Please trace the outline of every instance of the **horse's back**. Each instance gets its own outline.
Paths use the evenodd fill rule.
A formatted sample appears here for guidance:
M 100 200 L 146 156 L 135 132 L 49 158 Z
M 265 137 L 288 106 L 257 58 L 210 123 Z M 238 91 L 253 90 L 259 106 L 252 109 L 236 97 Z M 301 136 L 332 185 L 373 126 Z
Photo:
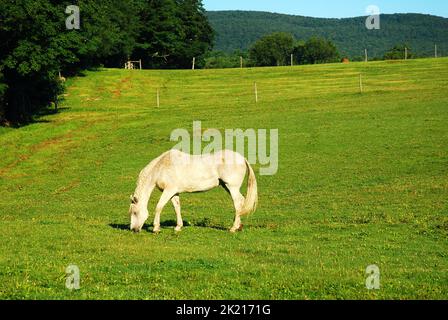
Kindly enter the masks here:
M 231 150 L 221 150 L 210 154 L 200 155 L 191 155 L 176 149 L 173 149 L 168 152 L 161 158 L 161 162 L 167 163 L 174 165 L 188 165 L 192 166 L 201 165 L 213 165 L 217 166 L 228 165 L 226 166 L 235 165 L 241 165 L 245 166 L 245 158 L 240 154 Z
M 171 150 L 166 156 L 169 160 L 161 160 L 168 163 L 173 168 L 187 172 L 194 177 L 203 176 L 217 176 L 221 179 L 223 179 L 237 175 L 240 176 L 246 174 L 246 159 L 240 154 L 231 150 L 221 150 L 210 154 L 200 155 L 192 155 L 176 150 Z
M 164 189 L 170 187 L 181 192 L 190 192 L 205 191 L 218 186 L 221 180 L 230 185 L 241 185 L 246 173 L 246 165 L 245 158 L 239 154 L 229 150 L 223 150 L 211 154 L 201 155 L 191 155 L 178 150 L 171 150 L 160 157 L 157 164 L 157 184 L 159 188 Z
M 223 181 L 228 185 L 237 186 L 241 185 L 245 177 L 247 171 L 246 162 L 245 158 L 240 154 L 230 150 L 224 150 L 217 154 L 221 160 L 217 167 L 219 178 Z

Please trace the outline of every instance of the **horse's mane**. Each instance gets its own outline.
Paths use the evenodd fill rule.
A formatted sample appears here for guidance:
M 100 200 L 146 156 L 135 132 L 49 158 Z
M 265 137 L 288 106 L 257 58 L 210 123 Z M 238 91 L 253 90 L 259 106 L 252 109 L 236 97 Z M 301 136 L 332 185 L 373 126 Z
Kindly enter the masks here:
M 163 153 L 162 155 L 155 159 L 150 162 L 140 173 L 137 182 L 137 187 L 135 192 L 134 194 L 138 199 L 144 192 L 145 194 L 145 188 L 149 185 L 150 185 L 153 178 L 154 168 L 156 168 L 160 161 L 164 156 L 170 152 L 170 151 Z

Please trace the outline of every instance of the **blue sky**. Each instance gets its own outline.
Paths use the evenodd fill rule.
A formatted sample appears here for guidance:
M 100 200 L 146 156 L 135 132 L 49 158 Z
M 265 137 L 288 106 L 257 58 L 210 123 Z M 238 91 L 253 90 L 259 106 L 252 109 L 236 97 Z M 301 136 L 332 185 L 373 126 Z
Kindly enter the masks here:
M 381 13 L 422 13 L 448 17 L 448 0 L 442 0 L 366 0 L 343 0 L 339 1 L 333 0 L 203 0 L 206 10 L 249 10 L 275 12 L 307 16 L 336 18 L 347 17 L 362 16 L 366 15 L 366 8 L 370 5 L 375 5 L 379 7 Z

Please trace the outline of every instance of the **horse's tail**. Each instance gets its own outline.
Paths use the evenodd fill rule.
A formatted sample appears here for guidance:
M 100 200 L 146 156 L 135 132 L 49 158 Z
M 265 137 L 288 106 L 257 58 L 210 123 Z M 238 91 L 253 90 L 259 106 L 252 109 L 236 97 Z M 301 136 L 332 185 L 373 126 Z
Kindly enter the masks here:
M 247 160 L 245 160 L 247 168 L 248 168 L 249 172 L 248 180 L 247 193 L 242 209 L 240 213 L 242 215 L 247 215 L 255 212 L 258 202 L 258 195 L 257 182 L 255 174 L 251 166 Z

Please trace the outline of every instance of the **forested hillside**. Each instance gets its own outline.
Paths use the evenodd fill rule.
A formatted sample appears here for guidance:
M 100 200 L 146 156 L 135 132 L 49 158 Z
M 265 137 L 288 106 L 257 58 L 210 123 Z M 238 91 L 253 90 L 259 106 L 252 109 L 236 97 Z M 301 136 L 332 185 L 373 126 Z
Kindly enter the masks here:
M 36 0 L 19 0 L 17 1 L 0 1 L 0 90 L 0 123 L 26 123 L 31 121 L 34 115 L 52 104 L 57 105 L 57 98 L 63 91 L 63 76 L 72 76 L 84 70 L 102 66 L 116 68 L 122 68 L 129 59 L 139 60 L 143 68 L 175 69 L 190 68 L 194 57 L 199 68 L 203 62 L 203 56 L 212 49 L 213 31 L 207 20 L 201 0 L 81 0 L 78 7 L 68 1 Z
M 264 35 L 277 31 L 290 32 L 298 39 L 305 40 L 313 36 L 318 36 L 328 38 L 334 41 L 338 48 L 340 53 L 351 58 L 364 55 L 364 49 L 368 48 L 370 57 L 382 57 L 393 45 L 406 43 L 417 56 L 434 56 L 434 45 L 438 44 L 439 52 L 444 56 L 448 51 L 448 19 L 429 15 L 415 14 L 403 14 L 381 15 L 381 30 L 368 30 L 365 26 L 366 17 L 361 17 L 342 19 L 326 19 L 261 12 L 237 11 L 215 11 L 206 13 L 210 22 L 216 33 L 215 50 L 231 52 L 237 49 L 246 50 L 255 41 Z

